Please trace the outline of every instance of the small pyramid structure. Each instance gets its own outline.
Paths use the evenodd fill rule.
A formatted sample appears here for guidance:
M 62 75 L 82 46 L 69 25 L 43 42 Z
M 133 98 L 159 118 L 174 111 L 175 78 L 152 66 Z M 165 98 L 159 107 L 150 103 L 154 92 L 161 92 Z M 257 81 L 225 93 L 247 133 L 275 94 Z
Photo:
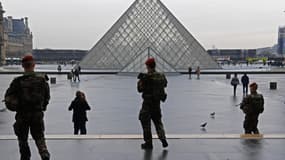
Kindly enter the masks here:
M 84 68 L 92 69 L 117 70 L 124 72 L 140 72 L 145 70 L 144 63 L 148 57 L 152 57 L 156 59 L 158 70 L 164 72 L 176 72 L 180 70 L 184 70 L 191 66 L 193 68 L 199 66 L 203 69 L 215 69 L 219 68 L 218 64 L 211 57 L 202 46 L 165 6 L 160 0 L 136 0 L 111 28 L 97 43 L 82 60 L 79 64 Z

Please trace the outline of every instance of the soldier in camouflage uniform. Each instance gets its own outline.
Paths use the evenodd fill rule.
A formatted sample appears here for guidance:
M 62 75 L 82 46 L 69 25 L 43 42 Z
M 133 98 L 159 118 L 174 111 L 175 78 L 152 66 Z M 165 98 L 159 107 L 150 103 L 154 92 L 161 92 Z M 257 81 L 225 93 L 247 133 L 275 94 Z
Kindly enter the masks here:
M 246 96 L 243 100 L 241 104 L 241 111 L 242 109 L 245 114 L 245 118 L 244 123 L 245 134 L 259 134 L 259 131 L 257 127 L 259 114 L 263 113 L 264 109 L 264 99 L 262 94 L 258 94 L 257 91 L 258 86 L 256 83 L 252 83 L 250 86 L 250 95 Z
M 21 156 L 20 160 L 30 160 L 31 154 L 30 149 L 28 143 L 28 135 L 30 130 L 32 136 L 35 141 L 37 147 L 42 160 L 50 160 L 50 155 L 47 148 L 44 135 L 44 120 L 43 122 L 44 112 L 45 111 L 49 102 L 50 96 L 49 86 L 45 79 L 44 75 L 35 74 L 34 70 L 35 64 L 32 56 L 27 54 L 22 60 L 22 66 L 24 69 L 24 75 L 18 77 L 13 80 L 5 94 L 5 97 L 11 95 L 16 95 L 18 103 L 16 110 L 16 115 L 15 117 L 16 121 L 13 127 L 15 133 L 18 138 L 19 148 Z
M 153 58 L 149 58 L 145 63 L 148 71 L 146 74 L 140 73 L 138 77 L 139 81 L 138 80 L 137 88 L 139 93 L 142 93 L 143 102 L 142 107 L 139 114 L 139 119 L 141 122 L 142 127 L 143 131 L 143 135 L 145 143 L 141 144 L 142 149 L 152 149 L 153 147 L 152 141 L 151 124 L 151 120 L 152 120 L 154 124 L 159 138 L 162 143 L 163 148 L 168 146 L 168 145 L 165 134 L 165 132 L 162 121 L 162 117 L 160 105 L 160 101 L 165 101 L 167 96 L 164 90 L 164 89 L 167 85 L 167 81 L 164 75 L 164 74 L 156 72 L 155 67 L 155 61 Z

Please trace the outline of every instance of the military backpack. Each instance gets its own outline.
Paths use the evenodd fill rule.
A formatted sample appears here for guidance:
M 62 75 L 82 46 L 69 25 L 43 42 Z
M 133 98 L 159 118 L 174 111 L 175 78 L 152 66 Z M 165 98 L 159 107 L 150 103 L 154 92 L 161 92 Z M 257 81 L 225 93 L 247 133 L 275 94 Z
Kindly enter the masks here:
M 4 101 L 7 109 L 14 112 L 16 111 L 19 104 L 18 96 L 15 94 L 7 94 L 7 91 L 4 98 Z
M 18 77 L 14 80 L 14 82 L 17 87 L 15 92 L 15 87 L 14 89 L 8 88 L 5 95 L 5 103 L 7 108 L 12 111 L 39 111 L 43 110 L 44 105 L 45 91 L 45 78 L 41 76 L 35 75 L 26 75 Z
M 250 97 L 251 106 L 253 106 L 253 109 L 255 113 L 263 113 L 264 109 L 264 103 L 263 96 L 260 94 L 255 94 L 257 95 L 252 95 L 248 96 Z
M 164 74 L 156 72 L 154 73 L 153 73 L 149 76 L 151 84 L 152 92 L 152 96 L 156 99 L 161 100 L 159 101 L 165 102 L 167 98 L 167 93 L 166 95 L 165 89 L 167 86 L 167 81 Z

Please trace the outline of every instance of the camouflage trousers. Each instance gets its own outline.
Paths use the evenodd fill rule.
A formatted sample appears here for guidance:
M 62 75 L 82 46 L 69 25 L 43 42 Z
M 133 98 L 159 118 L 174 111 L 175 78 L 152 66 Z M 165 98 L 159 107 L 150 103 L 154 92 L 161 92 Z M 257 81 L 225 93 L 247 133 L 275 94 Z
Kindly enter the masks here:
M 153 121 L 159 139 L 166 139 L 164 127 L 162 121 L 162 117 L 161 113 L 160 104 L 158 103 L 155 104 L 144 102 L 141 110 L 139 115 L 139 119 L 141 123 L 143 131 L 143 133 L 144 141 L 148 144 L 152 144 L 152 138 L 151 125 L 151 121 Z
M 33 139 L 34 139 L 40 155 L 43 160 L 48 160 L 49 158 L 49 152 L 48 152 L 44 136 L 44 123 L 43 119 L 44 113 L 42 112 L 26 112 L 24 113 L 17 113 L 15 117 L 16 121 L 13 127 L 14 127 L 14 131 L 18 139 L 19 148 L 21 156 L 21 160 L 30 160 L 31 154 L 30 147 L 29 149 L 28 138 L 29 132 L 30 130 Z
M 244 123 L 243 125 L 245 130 L 245 134 L 259 134 L 259 131 L 257 127 L 258 123 L 258 120 L 259 114 L 255 114 L 249 115 L 247 114 L 245 117 Z

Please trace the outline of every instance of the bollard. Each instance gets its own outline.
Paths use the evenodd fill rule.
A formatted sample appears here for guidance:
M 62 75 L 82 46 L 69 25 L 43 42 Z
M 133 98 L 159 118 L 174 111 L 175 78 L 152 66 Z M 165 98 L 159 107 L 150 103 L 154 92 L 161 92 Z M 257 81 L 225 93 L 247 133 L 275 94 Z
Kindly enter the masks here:
M 276 90 L 277 88 L 277 82 L 270 82 L 270 89 L 272 90 Z
M 67 79 L 70 80 L 72 79 L 72 73 L 68 73 L 67 75 Z
M 51 85 L 52 84 L 56 84 L 56 78 L 55 77 L 51 77 L 50 80 Z
M 231 74 L 229 73 L 226 74 L 226 79 L 231 79 Z

